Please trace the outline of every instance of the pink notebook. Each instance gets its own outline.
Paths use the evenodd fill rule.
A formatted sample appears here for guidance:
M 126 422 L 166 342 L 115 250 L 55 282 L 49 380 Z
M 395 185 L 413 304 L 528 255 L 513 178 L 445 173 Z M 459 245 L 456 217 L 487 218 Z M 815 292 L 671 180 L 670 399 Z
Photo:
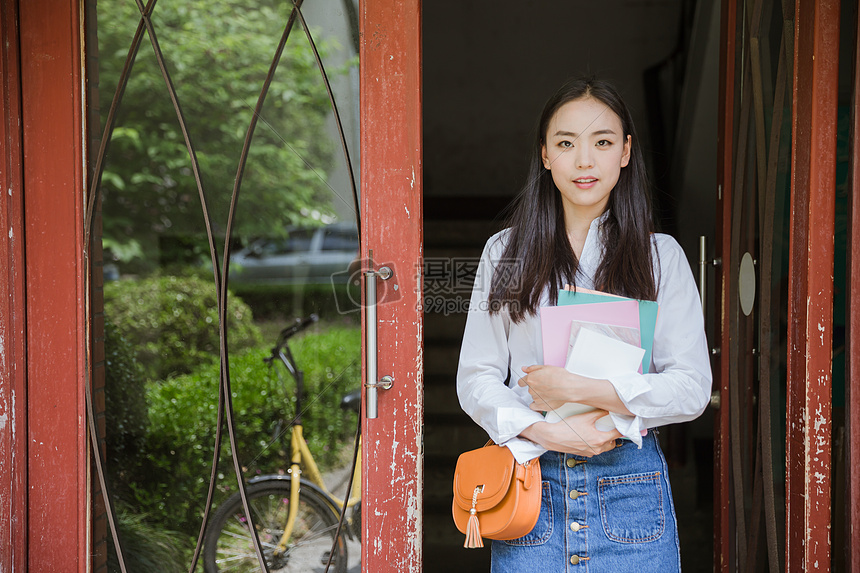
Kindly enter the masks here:
M 540 308 L 544 360 L 543 364 L 564 367 L 566 362 L 570 339 L 572 320 L 635 328 L 639 330 L 639 303 L 634 300 L 619 300 L 619 301 L 560 306 L 544 307 Z

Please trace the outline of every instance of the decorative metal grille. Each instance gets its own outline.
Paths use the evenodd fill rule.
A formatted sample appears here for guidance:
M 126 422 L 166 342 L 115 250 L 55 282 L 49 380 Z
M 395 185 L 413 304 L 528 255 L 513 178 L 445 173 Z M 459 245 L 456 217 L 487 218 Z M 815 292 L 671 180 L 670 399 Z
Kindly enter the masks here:
M 289 39 L 297 23 L 302 29 L 325 88 L 335 122 L 354 203 L 354 212 L 358 229 L 358 194 L 345 132 L 325 67 L 301 8 L 303 0 L 294 0 L 289 6 L 289 13 L 254 106 L 248 105 L 249 115 L 230 197 L 226 221 L 220 221 L 211 209 L 213 193 L 207 185 L 205 153 L 203 161 L 184 110 L 183 100 L 171 74 L 171 63 L 159 40 L 160 29 L 155 16 L 157 12 L 157 0 L 128 0 L 136 5 L 139 18 L 104 124 L 100 146 L 94 157 L 85 221 L 85 244 L 90 245 L 92 240 L 100 239 L 95 224 L 103 190 L 103 181 L 109 148 L 130 78 L 145 38 L 149 40 L 163 83 L 176 117 L 196 188 L 208 246 L 208 252 L 217 299 L 220 365 L 215 442 L 204 515 L 189 571 L 196 570 L 218 476 L 218 465 L 225 421 L 233 460 L 233 467 L 242 495 L 245 510 L 251 519 L 243 477 L 243 469 L 236 443 L 236 414 L 233 408 L 228 337 L 228 286 L 229 268 L 240 195 L 255 133 L 261 121 L 270 128 L 262 111 Z M 98 445 L 103 438 L 97 425 L 92 393 L 87 385 L 86 405 L 95 467 L 108 512 L 108 519 L 121 571 L 127 571 L 121 541 L 117 532 L 116 517 L 105 476 L 104 460 Z M 357 20 L 353 1 L 344 0 L 341 17 L 350 18 L 356 27 Z M 252 525 L 255 550 L 262 570 L 267 570 L 260 541 Z M 301 158 L 303 153 L 282 137 L 281 142 Z M 218 50 L 218 38 L 213 38 L 209 49 Z M 226 237 L 219 253 L 218 236 Z M 317 171 L 302 157 L 310 171 Z
M 734 545 L 730 548 L 740 569 L 746 571 L 781 571 L 784 558 L 784 464 L 785 432 L 778 426 L 785 413 L 784 366 L 779 359 L 786 354 L 784 340 L 779 340 L 780 322 L 788 301 L 783 289 L 789 268 L 782 263 L 789 244 L 783 238 L 788 229 L 786 208 L 789 192 L 790 121 L 793 49 L 793 3 L 756 0 L 739 4 L 738 58 L 739 102 L 735 147 L 730 261 L 740 262 L 744 253 L 750 253 L 756 261 L 758 292 L 749 315 L 741 312 L 737 288 L 731 288 L 730 308 L 735 309 L 728 319 L 731 347 L 723 350 L 730 352 L 729 440 L 732 526 Z M 734 263 L 730 271 L 732 285 L 739 285 L 739 266 Z

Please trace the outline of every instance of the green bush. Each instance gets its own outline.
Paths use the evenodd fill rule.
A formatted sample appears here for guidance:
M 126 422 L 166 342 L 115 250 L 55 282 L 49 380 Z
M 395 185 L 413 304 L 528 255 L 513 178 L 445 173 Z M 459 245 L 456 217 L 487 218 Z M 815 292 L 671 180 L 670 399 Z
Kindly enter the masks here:
M 165 524 L 196 535 L 205 502 L 211 465 L 217 415 L 219 368 L 217 362 L 210 362 L 192 373 L 148 384 L 146 393 L 150 427 L 132 476 L 131 488 L 141 509 Z M 353 327 L 331 326 L 294 338 L 291 344 L 296 360 L 305 373 L 305 405 L 303 417 L 306 438 L 317 462 L 323 468 L 330 467 L 338 459 L 342 447 L 351 440 L 357 420 L 339 409 L 341 396 L 360 386 L 360 329 Z M 231 357 L 231 382 L 239 458 L 246 476 L 285 470 L 287 466 L 288 433 L 283 433 L 283 439 L 272 441 L 273 432 L 286 427 L 283 421 L 292 419 L 295 413 L 295 384 L 282 367 L 276 364 L 271 369 L 262 361 L 270 352 L 265 349 L 257 349 Z M 220 465 L 219 499 L 236 489 L 226 427 Z
M 175 375 L 189 373 L 202 364 L 211 362 L 220 352 L 216 291 L 213 282 L 196 276 L 157 276 L 143 279 L 118 281 L 105 284 L 105 315 L 116 325 L 117 334 L 131 343 L 135 350 L 135 359 L 142 366 L 145 379 L 160 380 Z M 227 323 L 229 348 L 233 352 L 261 345 L 260 332 L 253 323 L 250 308 L 234 296 L 229 296 L 228 301 Z

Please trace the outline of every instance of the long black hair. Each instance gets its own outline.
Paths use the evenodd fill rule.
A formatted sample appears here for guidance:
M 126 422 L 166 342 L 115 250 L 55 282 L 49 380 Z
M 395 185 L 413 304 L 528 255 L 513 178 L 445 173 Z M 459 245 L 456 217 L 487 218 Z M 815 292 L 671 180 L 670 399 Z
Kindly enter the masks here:
M 592 98 L 606 105 L 621 121 L 624 140 L 632 139 L 630 161 L 621 170 L 618 181 L 610 194 L 600 231 L 604 251 L 594 279 L 595 288 L 605 292 L 646 300 L 655 300 L 657 287 L 652 269 L 651 234 L 654 229 L 648 180 L 638 140 L 629 110 L 614 87 L 609 83 L 593 78 L 580 78 L 568 81 L 547 102 L 540 117 L 527 180 L 515 201 L 508 221 L 510 229 L 504 253 L 493 275 L 489 299 L 492 312 L 498 312 L 504 305 L 514 321 L 518 322 L 537 311 L 543 291 L 549 287 L 550 304 L 556 304 L 558 290 L 568 283 L 574 284 L 579 262 L 567 237 L 561 194 L 554 183 L 550 172 L 544 168 L 541 153 L 551 119 L 562 106 L 573 101 Z

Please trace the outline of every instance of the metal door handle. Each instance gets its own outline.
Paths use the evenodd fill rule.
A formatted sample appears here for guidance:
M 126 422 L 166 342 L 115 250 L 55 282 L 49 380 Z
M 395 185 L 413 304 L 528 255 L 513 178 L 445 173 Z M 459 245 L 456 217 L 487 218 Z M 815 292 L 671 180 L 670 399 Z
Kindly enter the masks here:
M 706 289 L 707 279 L 707 267 L 709 263 L 707 259 L 707 247 L 706 236 L 700 236 L 699 251 L 699 292 L 704 316 L 707 321 Z M 719 410 L 721 402 L 721 391 L 718 389 L 712 391 L 710 396 L 709 405 L 712 409 Z M 718 349 L 711 349 L 711 354 L 715 356 L 719 354 Z M 716 266 L 717 260 L 709 262 Z
M 380 380 L 377 373 L 377 321 L 376 306 L 377 302 L 376 279 L 388 280 L 394 274 L 388 266 L 381 267 L 378 271 L 373 269 L 372 250 L 369 259 L 369 268 L 364 272 L 365 280 L 365 334 L 367 343 L 366 348 L 366 374 L 367 380 L 365 384 L 366 392 L 366 419 L 374 419 L 378 417 L 377 398 L 377 392 L 378 388 L 389 389 L 394 381 L 392 377 L 387 375 Z
M 707 245 L 706 236 L 700 236 L 699 247 L 699 291 L 704 318 L 707 322 L 706 284 L 707 286 L 707 267 L 710 266 L 718 267 L 723 263 L 720 257 L 708 261 L 707 252 Z M 715 357 L 720 352 L 719 348 L 712 348 L 711 352 Z
M 699 245 L 699 290 L 703 314 L 707 315 L 706 295 L 707 275 L 707 270 L 708 266 L 718 267 L 723 263 L 720 257 L 708 261 L 707 252 L 707 245 L 706 236 L 700 236 Z

